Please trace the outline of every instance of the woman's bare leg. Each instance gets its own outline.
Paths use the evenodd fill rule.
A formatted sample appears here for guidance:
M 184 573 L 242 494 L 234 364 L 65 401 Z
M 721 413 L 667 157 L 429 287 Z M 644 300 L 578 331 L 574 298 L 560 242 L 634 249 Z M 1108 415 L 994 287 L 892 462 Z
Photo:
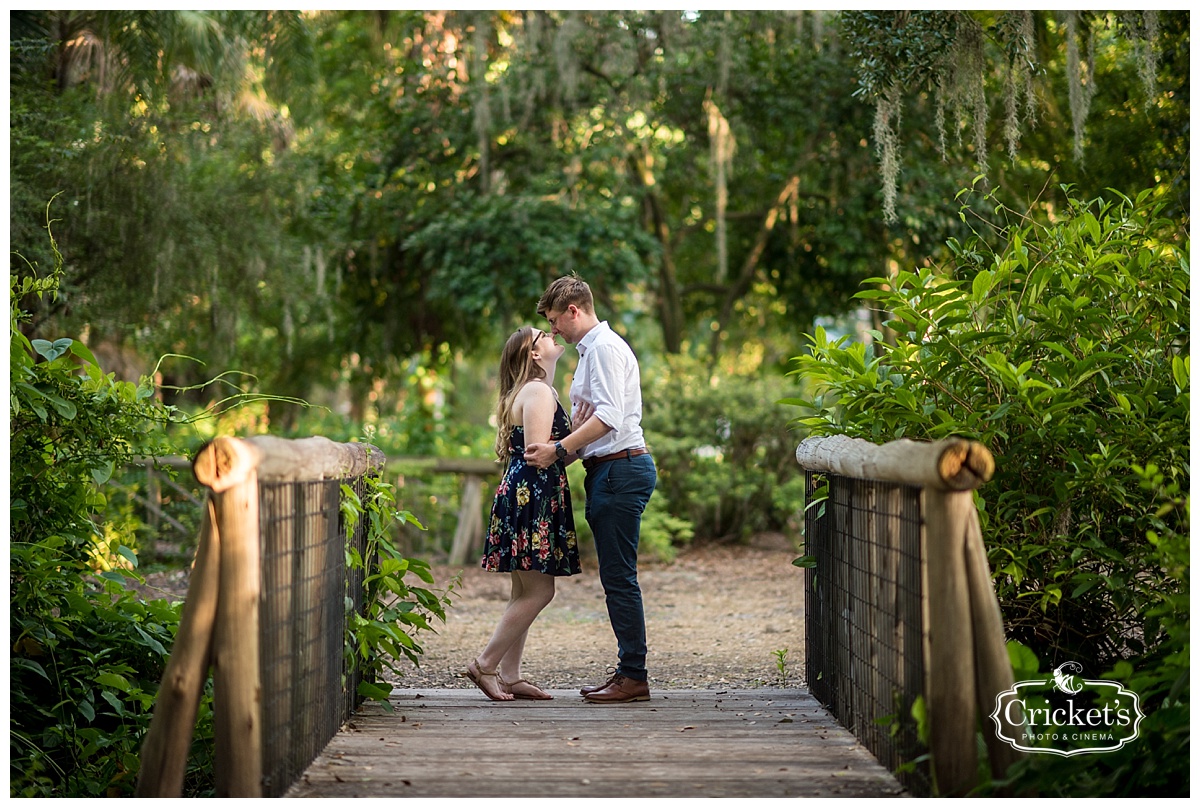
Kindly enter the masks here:
M 521 662 L 524 648 L 528 635 L 528 628 L 513 641 L 500 660 L 498 670 L 504 682 L 515 682 L 521 678 Z M 521 598 L 524 588 L 521 576 L 513 574 L 512 579 L 512 592 L 510 597 L 509 606 Z
M 555 592 L 554 577 L 539 572 L 525 571 L 513 571 L 512 576 L 512 596 L 489 643 L 477 658 L 480 668 L 490 671 L 503 664 L 506 681 L 514 681 L 519 678 L 521 659 L 528 630 L 538 615 L 553 599 Z

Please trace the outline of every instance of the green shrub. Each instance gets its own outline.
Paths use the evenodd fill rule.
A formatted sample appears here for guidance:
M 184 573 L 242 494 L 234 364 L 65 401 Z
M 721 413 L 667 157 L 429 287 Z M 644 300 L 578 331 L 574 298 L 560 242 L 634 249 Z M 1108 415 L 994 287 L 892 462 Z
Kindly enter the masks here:
M 1133 199 L 1075 201 L 1051 224 L 1034 223 L 1020 216 L 989 239 L 977 233 L 964 243 L 950 242 L 957 265 L 870 279 L 878 287 L 858 293 L 890 312 L 894 345 L 877 332 L 872 346 L 828 341 L 820 329 L 812 338 L 812 353 L 797 358 L 796 372 L 808 389 L 798 423 L 815 434 L 846 434 L 882 443 L 896 438 L 933 439 L 959 434 L 990 446 L 997 460 L 994 480 L 976 495 L 1007 635 L 1029 647 L 1050 668 L 1072 659 L 1089 671 L 1108 671 L 1139 691 L 1152 708 L 1143 742 L 1130 748 L 1128 765 L 1114 763 L 1108 785 L 1118 791 L 1140 771 L 1148 783 L 1175 764 L 1162 762 L 1161 753 L 1181 750 L 1186 770 L 1187 665 L 1190 377 L 1188 237 L 1178 224 L 1160 218 L 1152 190 Z M 1055 763 L 1040 761 L 1025 773 L 1045 785 L 1055 781 Z M 1107 787 L 1090 778 L 1098 793 Z
M 1023 796 L 1063 797 L 1112 796 L 1147 797 L 1189 796 L 1190 789 L 1190 627 L 1189 604 L 1186 589 L 1153 608 L 1149 616 L 1161 621 L 1166 637 L 1151 654 L 1134 664 L 1124 660 L 1100 675 L 1105 679 L 1118 681 L 1138 695 L 1146 718 L 1140 725 L 1137 738 L 1117 750 L 1100 754 L 1065 758 L 1049 755 L 1025 755 L 1009 772 L 1005 781 L 990 784 L 980 791 L 993 793 L 998 786 Z M 1188 525 L 1188 502 L 1176 485 L 1167 485 L 1156 467 L 1134 469 L 1143 487 L 1158 503 L 1153 520 L 1157 525 L 1147 536 L 1159 569 L 1178 580 L 1189 581 L 1190 541 L 1186 532 L 1180 533 L 1173 525 Z M 1047 674 L 1049 666 L 1041 665 L 1031 673 Z M 1034 678 L 1017 671 L 1017 679 Z M 1031 652 L 1025 658 L 1037 660 Z
M 180 617 L 180 605 L 159 600 L 143 603 L 122 585 L 125 579 L 138 579 L 136 555 L 119 533 L 106 529 L 101 515 L 106 503 L 101 485 L 136 456 L 169 453 L 159 425 L 174 418 L 173 411 L 156 403 L 148 381 L 136 386 L 104 374 L 87 348 L 73 339 L 29 340 L 20 330 L 27 316 L 19 304 L 28 295 L 56 294 L 61 266 L 49 278 L 10 276 L 10 795 L 15 796 L 119 796 L 131 794 L 137 778 L 139 745 L 150 720 L 152 703 Z
M 56 295 L 62 265 L 48 278 L 10 276 L 10 304 L 10 795 L 16 797 L 132 796 L 137 782 L 141 747 L 152 716 L 154 700 L 180 621 L 183 604 L 142 600 L 124 584 L 131 579 L 141 583 L 133 537 L 140 524 L 128 505 L 131 483 L 109 486 L 122 502 L 110 510 L 104 487 L 136 458 L 177 454 L 162 426 L 184 419 L 177 409 L 158 404 L 149 378 L 135 385 L 104 374 L 90 351 L 78 340 L 28 340 L 19 327 L 29 318 L 19 304 L 27 295 Z M 390 540 L 396 522 L 416 522 L 411 513 L 397 509 L 391 485 L 369 478 L 361 498 L 345 485 L 342 511 L 351 529 L 357 519 L 367 520 L 367 551 L 364 557 L 348 547 L 348 566 L 365 570 L 365 613 L 350 616 L 345 653 L 355 656 L 365 675 L 359 695 L 384 700 L 390 689 L 382 680 L 383 669 L 402 656 L 416 662 L 423 650 L 413 637 L 434 619 L 443 620 L 453 586 L 437 592 L 403 580 L 410 573 L 432 584 L 428 563 L 402 555 Z M 210 796 L 213 786 L 211 680 L 200 703 L 183 796 Z
M 895 287 L 859 293 L 891 312 L 896 344 L 830 343 L 818 329 L 810 354 L 797 358 L 797 371 L 813 390 L 799 423 L 815 433 L 843 433 L 880 442 L 903 436 L 932 439 L 958 434 L 984 442 L 996 454 L 996 479 L 980 492 L 981 515 L 1009 634 L 1055 662 L 1074 659 L 1096 669 L 1154 647 L 1163 637 L 1160 622 L 1147 616 L 1155 605 L 1179 592 L 1183 582 L 1157 572 L 1147 535 L 1153 511 L 1133 469 L 1155 463 L 1169 484 L 1185 484 L 1189 476 L 1189 369 L 1187 319 L 1190 303 L 1186 245 L 1174 223 L 1158 219 L 1146 193 L 1136 201 L 1073 203 L 1064 220 L 1048 225 L 1025 223 L 1004 229 L 997 253 L 979 236 L 962 245 L 951 242 L 959 265 L 947 271 L 925 269 L 871 282 Z
M 671 515 L 663 498 L 657 495 L 652 496 L 642 517 L 639 544 L 639 553 L 644 558 L 668 564 L 674 561 L 680 547 L 687 546 L 691 541 L 694 534 L 692 526 L 689 522 Z
M 428 562 L 402 554 L 394 542 L 393 523 L 410 523 L 423 528 L 412 513 L 397 507 L 394 487 L 374 474 L 362 478 L 362 497 L 348 484 L 342 484 L 341 509 L 347 536 L 352 535 L 359 520 L 364 520 L 365 538 L 364 553 L 349 545 L 346 552 L 347 569 L 364 571 L 363 613 L 347 613 L 344 653 L 348 666 L 357 666 L 362 674 L 357 695 L 378 701 L 389 712 L 392 708 L 388 700 L 393 686 L 383 679 L 385 669 L 402 678 L 405 672 L 395 664 L 402 656 L 417 665 L 424 651 L 417 638 L 421 631 L 433 631 L 432 620 L 445 621 L 447 608 L 459 581 L 453 579 L 444 590 L 434 590 L 404 580 L 410 573 L 426 584 L 435 584 Z M 347 603 L 352 602 L 351 593 L 347 592 Z
M 690 523 L 696 539 L 744 539 L 756 532 L 785 530 L 802 508 L 803 476 L 794 458 L 795 441 L 788 427 L 788 413 L 775 404 L 786 391 L 785 380 L 766 376 L 711 373 L 687 357 L 673 357 L 649 378 L 644 397 L 645 438 L 655 457 L 659 476 L 655 498 L 663 498 L 667 514 Z

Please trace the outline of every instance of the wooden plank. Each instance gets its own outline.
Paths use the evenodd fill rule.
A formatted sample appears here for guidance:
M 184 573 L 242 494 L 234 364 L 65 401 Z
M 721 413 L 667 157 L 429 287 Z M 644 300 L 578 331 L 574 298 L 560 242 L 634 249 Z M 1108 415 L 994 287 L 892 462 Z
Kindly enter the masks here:
M 805 691 L 770 689 L 743 691 L 653 691 L 651 701 L 624 705 L 595 705 L 584 701 L 575 690 L 550 690 L 553 701 L 489 702 L 474 689 L 448 690 L 400 690 L 392 697 L 392 714 L 375 704 L 364 705 L 285 796 L 292 797 L 672 797 L 895 796 L 904 793 L 895 779 Z

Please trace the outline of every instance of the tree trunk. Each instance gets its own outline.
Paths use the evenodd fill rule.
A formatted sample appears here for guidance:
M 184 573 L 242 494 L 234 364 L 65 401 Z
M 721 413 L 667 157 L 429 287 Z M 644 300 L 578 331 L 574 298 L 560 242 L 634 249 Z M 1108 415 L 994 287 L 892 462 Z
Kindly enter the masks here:
M 749 290 L 768 240 L 786 204 L 799 192 L 799 175 L 792 175 L 778 196 L 775 203 L 768 212 L 761 226 L 754 245 L 744 261 L 738 278 L 726 293 L 712 338 L 710 349 L 710 362 L 715 363 L 719 348 L 722 331 L 726 328 L 732 316 L 734 306 Z
M 682 349 L 683 316 L 680 291 L 672 255 L 670 233 L 659 198 L 653 189 L 655 184 L 652 171 L 632 153 L 628 158 L 628 164 L 632 178 L 641 191 L 647 227 L 659 242 L 661 249 L 658 290 L 660 319 L 663 335 L 664 349 L 670 354 L 679 354 Z

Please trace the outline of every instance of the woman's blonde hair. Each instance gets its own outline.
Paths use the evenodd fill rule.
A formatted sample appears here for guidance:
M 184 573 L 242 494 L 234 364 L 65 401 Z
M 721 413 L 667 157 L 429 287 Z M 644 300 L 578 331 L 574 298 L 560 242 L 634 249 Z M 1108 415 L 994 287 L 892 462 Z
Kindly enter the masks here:
M 501 355 L 499 373 L 499 394 L 496 414 L 497 432 L 495 451 L 501 462 L 507 463 L 510 455 L 510 437 L 512 429 L 515 425 L 512 413 L 516 396 L 525 383 L 532 380 L 545 378 L 545 370 L 535 362 L 532 355 L 534 343 L 540 332 L 531 326 L 524 326 L 513 333 L 506 342 Z

